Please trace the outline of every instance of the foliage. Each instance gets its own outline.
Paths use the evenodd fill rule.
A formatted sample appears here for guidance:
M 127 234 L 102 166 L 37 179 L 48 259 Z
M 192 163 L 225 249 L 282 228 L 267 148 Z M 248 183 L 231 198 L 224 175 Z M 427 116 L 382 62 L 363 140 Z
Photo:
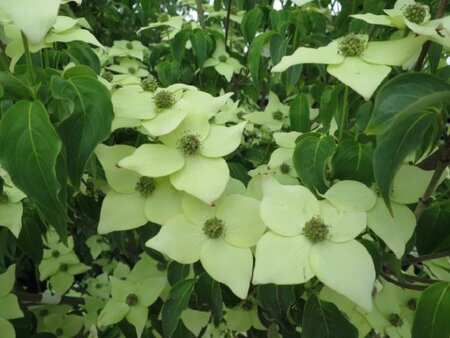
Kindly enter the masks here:
M 2 337 L 343 337 L 391 337 L 449 338 L 450 295 L 450 182 L 447 168 L 450 161 L 450 137 L 447 123 L 450 104 L 450 17 L 445 0 L 352 1 L 188 0 L 107 0 L 97 1 L 67 0 L 0 1 L 0 330 Z

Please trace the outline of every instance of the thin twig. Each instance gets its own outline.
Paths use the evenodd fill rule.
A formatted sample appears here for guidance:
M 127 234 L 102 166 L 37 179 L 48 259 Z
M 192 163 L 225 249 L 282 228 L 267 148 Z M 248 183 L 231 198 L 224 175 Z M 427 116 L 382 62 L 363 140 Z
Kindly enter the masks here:
M 407 265 L 419 262 L 421 262 L 436 259 L 446 257 L 450 257 L 450 250 L 446 250 L 438 253 L 429 254 L 416 257 L 409 257 L 405 258 L 402 262 L 402 265 Z
M 392 278 L 391 276 L 384 272 L 381 272 L 380 274 L 385 280 L 403 288 L 420 291 L 426 290 L 427 286 L 421 286 L 403 282 L 401 282 Z
M 229 32 L 230 26 L 230 22 L 231 8 L 232 0 L 228 0 L 227 5 L 227 13 L 225 27 L 225 39 L 224 44 L 225 42 L 225 48 L 227 47 L 227 43 Z

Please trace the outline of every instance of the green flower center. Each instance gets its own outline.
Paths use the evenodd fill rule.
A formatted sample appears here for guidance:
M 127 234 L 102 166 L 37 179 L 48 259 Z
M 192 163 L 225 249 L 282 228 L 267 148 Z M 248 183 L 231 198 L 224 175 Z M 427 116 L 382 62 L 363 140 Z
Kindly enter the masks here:
M 63 263 L 62 265 L 61 263 L 59 270 L 62 272 L 67 272 L 68 270 L 68 264 Z
M 155 92 L 158 87 L 158 84 L 155 78 L 151 76 L 149 76 L 141 82 L 141 86 L 145 91 L 154 92 Z
M 344 37 L 339 41 L 338 48 L 342 55 L 349 57 L 360 56 L 364 51 L 366 47 L 366 42 L 362 37 L 357 35 L 353 33 L 350 33 Z
M 205 221 L 203 228 L 204 233 L 208 238 L 215 239 L 219 238 L 223 234 L 225 229 L 225 225 L 224 221 L 216 217 L 214 217 Z
M 39 316 L 44 317 L 48 315 L 49 313 L 50 312 L 46 309 L 42 309 L 41 311 L 40 309 Z
M 177 149 L 182 153 L 187 156 L 196 154 L 199 150 L 201 146 L 201 142 L 198 135 L 192 134 L 186 134 L 181 137 L 181 138 L 177 140 Z
M 168 14 L 166 13 L 161 13 L 160 15 L 159 13 L 158 20 L 158 21 L 162 23 L 163 22 L 167 22 L 169 19 L 170 18 Z
M 113 80 L 113 76 L 112 72 L 108 71 L 105 71 L 102 75 L 102 77 L 108 81 L 109 82 L 111 82 Z
M 51 252 L 51 256 L 54 258 L 56 258 L 60 256 L 60 252 L 58 250 L 54 250 Z
M 273 120 L 274 119 L 280 121 L 282 121 L 284 116 L 284 114 L 280 111 L 276 111 L 272 113 Z
M 307 239 L 313 243 L 317 243 L 323 241 L 327 239 L 329 234 L 329 226 L 325 225 L 323 220 L 322 218 L 318 216 L 314 216 L 311 220 L 306 223 L 303 229 L 303 234 Z
M 427 6 L 425 6 L 417 3 L 415 4 L 411 4 L 406 6 L 402 9 L 404 15 L 406 19 L 416 24 L 420 24 L 423 23 L 427 14 Z
M 62 336 L 64 334 L 64 330 L 61 328 L 57 328 L 55 332 L 55 335 L 58 336 Z
M 130 74 L 135 74 L 136 73 L 136 69 L 132 67 L 130 67 L 129 66 L 128 71 Z
M 126 48 L 130 50 L 133 49 L 133 44 L 131 42 L 127 42 L 126 47 Z
M 156 188 L 156 182 L 155 178 L 142 176 L 136 184 L 135 189 L 138 193 L 139 192 L 142 198 L 147 198 L 151 196 L 155 190 Z
M 403 325 L 403 321 L 401 317 L 397 314 L 395 313 L 391 313 L 390 315 L 389 313 L 388 319 L 389 323 L 395 327 L 401 327 Z
M 154 101 L 155 104 L 158 109 L 167 109 L 173 106 L 175 102 L 175 99 L 170 91 L 163 90 L 155 94 Z
M 290 168 L 289 164 L 285 163 L 283 163 L 280 165 L 280 169 L 281 173 L 286 174 L 288 174 L 289 173 L 291 168 Z
M 134 306 L 138 304 L 138 298 L 136 294 L 132 293 L 127 296 L 125 301 L 127 305 L 132 306 Z
M 228 57 L 224 55 L 220 55 L 218 59 L 219 59 L 220 62 L 226 62 L 227 58 Z
M 412 298 L 410 299 L 409 299 L 407 303 L 407 307 L 411 310 L 416 310 L 417 303 L 417 299 L 416 298 Z

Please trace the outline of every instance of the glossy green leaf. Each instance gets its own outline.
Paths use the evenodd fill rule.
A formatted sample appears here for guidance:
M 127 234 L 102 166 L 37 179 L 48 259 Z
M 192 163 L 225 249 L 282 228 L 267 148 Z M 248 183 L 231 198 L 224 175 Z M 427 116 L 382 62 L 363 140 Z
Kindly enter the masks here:
M 43 244 L 42 235 L 39 224 L 33 219 L 29 217 L 22 217 L 22 228 L 19 237 L 18 241 L 18 245 L 23 252 L 38 265 L 41 262 L 43 254 Z
M 343 86 L 335 86 L 335 87 L 325 89 L 321 96 L 320 101 L 319 118 L 324 127 L 328 129 L 330 126 L 331 121 L 334 115 L 338 108 L 338 96 Z
M 213 279 L 206 273 L 202 273 L 199 278 L 195 286 L 195 290 L 198 303 L 202 311 L 211 311 L 214 323 L 217 327 L 219 325 L 222 319 L 223 315 L 223 307 L 222 294 L 219 282 L 218 282 Z
M 259 77 L 260 66 L 260 62 L 263 48 L 268 42 L 274 33 L 273 31 L 268 31 L 256 37 L 252 42 L 249 48 L 248 53 L 248 68 L 250 72 L 251 76 L 253 80 L 253 84 L 257 87 L 259 87 L 260 75 Z
M 85 65 L 89 67 L 94 70 L 96 74 L 100 74 L 100 61 L 98 56 L 88 44 L 80 41 L 74 41 L 69 44 L 69 47 L 66 52 L 70 56 L 71 61 L 78 65 Z
M 162 308 L 162 325 L 164 336 L 170 338 L 175 331 L 180 321 L 182 311 L 186 309 L 188 305 L 189 300 L 194 288 L 196 281 L 192 279 L 189 279 L 178 282 L 171 290 L 169 296 Z
M 14 99 L 33 99 L 33 90 L 25 80 L 16 76 L 8 71 L 0 71 L 0 82 L 3 88 L 5 94 Z
M 275 320 L 281 323 L 287 323 L 288 321 L 287 315 L 289 308 L 293 305 L 296 300 L 294 289 L 294 285 L 283 285 L 267 284 L 258 286 L 257 293 L 256 297 L 259 305 L 267 312 L 266 317 L 271 320 Z
M 14 183 L 21 190 L 34 202 L 46 220 L 56 229 L 63 240 L 67 237 L 67 205 L 66 199 L 60 199 L 60 193 L 66 189 L 65 181 L 60 181 L 57 172 L 57 160 L 62 148 L 62 142 L 50 122 L 45 108 L 41 101 L 19 101 L 5 113 L 0 123 L 0 159 L 2 167 L 9 172 Z
M 179 32 L 178 32 L 175 36 L 170 42 L 172 57 L 179 62 L 181 62 L 186 50 L 186 42 L 188 41 L 189 37 L 189 31 L 183 30 Z
M 425 73 L 407 73 L 396 77 L 385 84 L 379 91 L 376 97 L 373 114 L 366 130 L 367 134 L 380 134 L 385 133 L 394 122 L 400 119 L 405 119 L 407 115 L 415 114 L 424 110 L 424 109 L 442 102 L 450 103 L 450 84 L 436 76 Z
M 295 97 L 291 104 L 289 112 L 289 116 L 292 130 L 300 132 L 308 132 L 310 128 L 310 114 L 309 103 L 307 98 L 305 94 L 300 94 Z
M 423 291 L 417 302 L 417 306 L 412 329 L 412 338 L 448 338 L 450 335 L 450 282 L 441 282 L 432 285 Z
M 251 43 L 253 40 L 258 29 L 261 24 L 263 18 L 263 14 L 262 10 L 258 7 L 256 7 L 246 12 L 242 20 L 241 25 L 241 31 L 244 38 L 247 43 Z
M 340 338 L 344 337 L 349 338 L 358 338 L 358 331 L 345 317 L 333 303 L 331 303 L 319 300 L 315 294 L 312 294 L 307 301 L 304 310 L 302 324 L 302 338 Z
M 181 67 L 180 63 L 175 60 L 165 60 L 157 64 L 156 69 L 159 81 L 164 85 L 162 86 L 168 86 L 175 83 L 180 79 L 181 75 Z
M 339 179 L 344 180 L 348 179 L 351 180 L 356 180 L 364 183 L 368 185 L 374 181 L 373 166 L 372 158 L 373 154 L 372 148 L 366 145 L 360 143 L 350 138 L 348 138 L 339 144 L 336 152 L 333 158 L 333 164 L 334 176 Z
M 279 34 L 274 34 L 271 39 L 270 42 L 270 54 L 272 62 L 275 65 L 279 63 L 284 55 L 286 54 L 286 50 L 288 45 L 288 41 L 286 38 Z
M 191 33 L 190 38 L 191 43 L 193 52 L 196 58 L 198 68 L 202 69 L 208 54 L 208 45 L 207 36 L 203 30 L 197 29 Z
M 450 218 L 450 210 L 439 207 L 434 207 L 424 211 L 419 218 L 416 231 L 417 233 L 416 241 L 417 249 L 420 255 L 423 255 L 441 251 L 450 250 L 450 234 L 449 230 Z
M 185 279 L 189 274 L 190 270 L 190 265 L 186 264 L 181 264 L 175 261 L 173 261 L 169 263 L 167 273 L 167 278 L 170 285 L 174 285 L 178 282 Z
M 390 197 L 393 178 L 406 157 L 418 148 L 422 142 L 424 134 L 435 118 L 433 112 L 423 112 L 419 111 L 413 114 L 403 115 L 400 119 L 396 119 L 392 126 L 390 127 L 388 132 L 381 138 L 374 152 L 374 172 L 377 185 L 382 197 L 390 210 Z
M 70 116 L 60 123 L 58 130 L 67 152 L 67 165 L 69 177 L 74 187 L 78 188 L 86 164 L 98 143 L 109 136 L 113 115 L 111 100 L 109 91 L 96 79 L 84 76 L 78 76 L 65 80 L 59 77 L 53 77 L 51 85 L 52 93 L 53 97 L 57 99 L 69 99 L 73 101 L 74 105 L 74 111 Z
M 331 160 L 331 158 L 336 149 L 335 141 L 332 136 L 327 136 L 316 133 L 307 134 L 301 135 L 298 140 L 294 152 L 293 161 L 294 167 L 300 179 L 304 185 L 314 192 L 324 193 L 328 188 L 329 183 L 327 177 L 327 170 Z

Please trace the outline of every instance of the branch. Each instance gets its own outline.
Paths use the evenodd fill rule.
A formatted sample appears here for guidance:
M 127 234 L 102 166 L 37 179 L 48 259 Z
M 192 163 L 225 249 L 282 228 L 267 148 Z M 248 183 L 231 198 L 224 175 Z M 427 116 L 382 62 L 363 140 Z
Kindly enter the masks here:
M 401 282 L 392 278 L 391 276 L 384 272 L 381 272 L 380 275 L 387 281 L 395 285 L 399 286 L 403 288 L 408 289 L 419 291 L 422 291 L 426 289 L 428 287 L 426 286 L 421 286 L 403 282 Z
M 428 40 L 423 44 L 421 52 L 419 57 L 414 68 L 415 71 L 419 71 L 422 69 L 424 61 L 429 49 L 431 41 Z M 447 6 L 447 0 L 440 0 L 438 7 L 434 15 L 433 19 L 436 19 L 441 18 L 444 13 Z
M 232 0 L 228 0 L 227 5 L 227 13 L 225 27 L 225 39 L 224 43 L 225 45 L 225 49 L 227 46 L 227 41 L 229 33 L 230 23 L 231 8 Z
M 63 296 L 56 296 L 44 294 L 34 293 L 30 293 L 23 291 L 15 291 L 14 293 L 19 299 L 23 303 L 27 305 L 48 304 L 61 304 L 76 305 L 80 305 L 84 304 L 84 299 L 79 297 Z
M 198 16 L 199 22 L 202 29 L 204 29 L 206 28 L 204 16 L 204 12 L 202 4 L 202 0 L 196 0 L 196 4 Z
M 416 257 L 410 257 L 406 258 L 402 261 L 402 265 L 407 265 L 420 262 L 424 262 L 424 261 L 436 259 L 446 257 L 450 257 L 450 250 L 446 250 L 448 251 L 444 251 L 437 253 L 429 254 Z

